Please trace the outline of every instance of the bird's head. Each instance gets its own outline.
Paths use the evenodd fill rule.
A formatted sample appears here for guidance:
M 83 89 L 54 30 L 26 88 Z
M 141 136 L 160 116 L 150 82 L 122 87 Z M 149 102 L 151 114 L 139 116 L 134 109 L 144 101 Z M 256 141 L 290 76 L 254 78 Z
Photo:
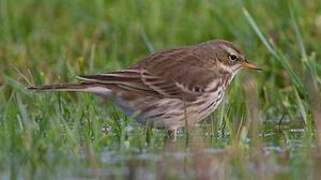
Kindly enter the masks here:
M 211 48 L 214 53 L 215 57 L 216 62 L 217 60 L 217 65 L 229 72 L 234 74 L 235 73 L 239 70 L 243 68 L 245 68 L 255 70 L 262 70 L 254 64 L 248 61 L 244 54 L 236 47 L 230 42 L 222 40 L 216 40 L 214 41 L 210 41 L 208 44 Z

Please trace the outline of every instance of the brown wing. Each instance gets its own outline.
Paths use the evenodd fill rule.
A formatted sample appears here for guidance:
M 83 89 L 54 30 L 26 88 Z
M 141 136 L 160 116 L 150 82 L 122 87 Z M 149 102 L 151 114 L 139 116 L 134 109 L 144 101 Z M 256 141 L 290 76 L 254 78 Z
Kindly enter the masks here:
M 194 52 L 192 48 L 182 48 L 178 49 L 173 49 L 156 53 L 146 58 L 131 68 L 104 74 L 80 76 L 81 81 L 93 82 L 112 85 L 125 90 L 129 90 L 150 95 L 172 98 L 177 98 L 188 101 L 193 101 L 204 92 L 209 85 L 214 80 L 219 78 L 216 72 L 207 68 L 198 54 Z
M 162 95 L 160 94 L 156 91 L 145 85 L 141 79 L 141 73 L 139 70 L 135 69 L 123 69 L 125 70 L 121 70 L 108 73 L 92 75 L 86 75 L 78 76 L 78 80 L 79 79 L 84 82 L 89 82 L 93 83 L 97 85 L 105 86 L 107 88 L 117 92 L 120 91 L 127 91 L 135 93 L 143 94 L 148 95 L 158 96 Z
M 209 84 L 215 81 L 219 82 L 222 76 L 219 72 L 215 70 L 215 64 L 209 64 L 217 61 L 209 59 L 215 58 L 212 53 L 208 51 L 210 50 L 199 46 L 191 46 L 193 47 L 188 47 L 176 49 L 171 49 L 159 52 L 152 55 L 144 59 L 139 63 L 132 68 L 139 69 L 143 69 L 142 78 L 145 84 L 147 84 L 150 86 L 154 85 L 154 89 L 159 89 L 159 91 L 163 91 L 170 95 L 183 99 L 184 98 L 188 100 L 193 100 L 199 96 L 199 95 L 208 90 Z M 156 76 L 161 78 L 159 79 L 147 78 L 151 76 L 151 77 Z M 164 85 L 169 85 L 170 83 L 171 87 L 167 87 Z M 166 84 L 165 82 L 171 82 Z

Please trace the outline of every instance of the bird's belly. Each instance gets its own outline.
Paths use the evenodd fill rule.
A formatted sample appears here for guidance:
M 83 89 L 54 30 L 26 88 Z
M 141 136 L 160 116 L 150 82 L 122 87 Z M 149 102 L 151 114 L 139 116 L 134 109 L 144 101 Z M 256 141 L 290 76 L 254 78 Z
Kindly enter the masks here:
M 221 102 L 223 98 L 224 94 L 224 90 L 220 90 L 213 93 L 209 93 L 202 95 L 199 99 L 194 102 L 184 103 L 182 100 L 174 98 L 154 99 L 149 99 L 145 97 L 146 99 L 140 101 L 140 103 L 135 104 L 131 104 L 119 98 L 113 100 L 116 105 L 128 116 L 134 118 L 138 122 L 142 124 L 147 125 L 158 128 L 165 128 L 170 129 L 177 128 L 181 127 L 185 125 L 185 118 L 189 124 L 193 124 L 198 122 L 202 120 L 211 114 L 217 107 Z
M 118 97 L 112 99 L 115 104 L 128 116 L 136 120 L 138 123 L 158 128 L 170 128 L 174 126 L 181 126 L 179 120 L 183 118 L 184 113 L 183 109 L 183 102 L 179 99 L 172 98 L 156 99 L 145 97 L 140 100 L 136 100 L 136 103 L 130 103 Z
M 193 103 L 196 105 L 192 106 L 194 105 L 189 106 L 191 107 L 190 113 L 193 117 L 191 122 L 196 123 L 204 119 L 209 116 L 212 112 L 214 112 L 222 101 L 224 97 L 224 90 L 220 90 L 215 92 L 206 94 L 202 96 L 199 98 L 197 103 Z

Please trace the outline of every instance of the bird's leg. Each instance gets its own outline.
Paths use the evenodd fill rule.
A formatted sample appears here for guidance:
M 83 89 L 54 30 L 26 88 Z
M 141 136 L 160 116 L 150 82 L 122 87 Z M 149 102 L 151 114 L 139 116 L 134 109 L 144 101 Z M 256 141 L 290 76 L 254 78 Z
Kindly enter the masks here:
M 176 141 L 177 133 L 177 128 L 173 128 L 175 129 L 168 129 L 168 138 L 173 141 Z
M 152 128 L 149 126 L 145 126 L 144 130 L 145 132 L 145 140 L 148 145 L 150 144 L 152 132 Z

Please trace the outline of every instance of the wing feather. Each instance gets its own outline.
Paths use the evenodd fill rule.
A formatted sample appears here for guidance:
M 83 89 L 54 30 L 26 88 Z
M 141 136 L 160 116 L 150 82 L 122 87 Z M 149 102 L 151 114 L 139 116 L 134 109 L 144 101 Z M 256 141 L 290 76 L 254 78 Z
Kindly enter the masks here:
M 142 61 L 131 68 L 112 72 L 94 75 L 87 75 L 78 77 L 81 81 L 88 82 L 92 82 L 117 87 L 125 90 L 134 91 L 142 93 L 146 93 L 158 96 L 170 98 L 176 98 L 188 101 L 193 101 L 208 89 L 209 85 L 221 78 L 214 70 L 207 69 L 206 65 L 202 64 L 201 58 L 190 48 L 180 48 L 182 49 L 163 51 L 154 54 L 142 60 Z

